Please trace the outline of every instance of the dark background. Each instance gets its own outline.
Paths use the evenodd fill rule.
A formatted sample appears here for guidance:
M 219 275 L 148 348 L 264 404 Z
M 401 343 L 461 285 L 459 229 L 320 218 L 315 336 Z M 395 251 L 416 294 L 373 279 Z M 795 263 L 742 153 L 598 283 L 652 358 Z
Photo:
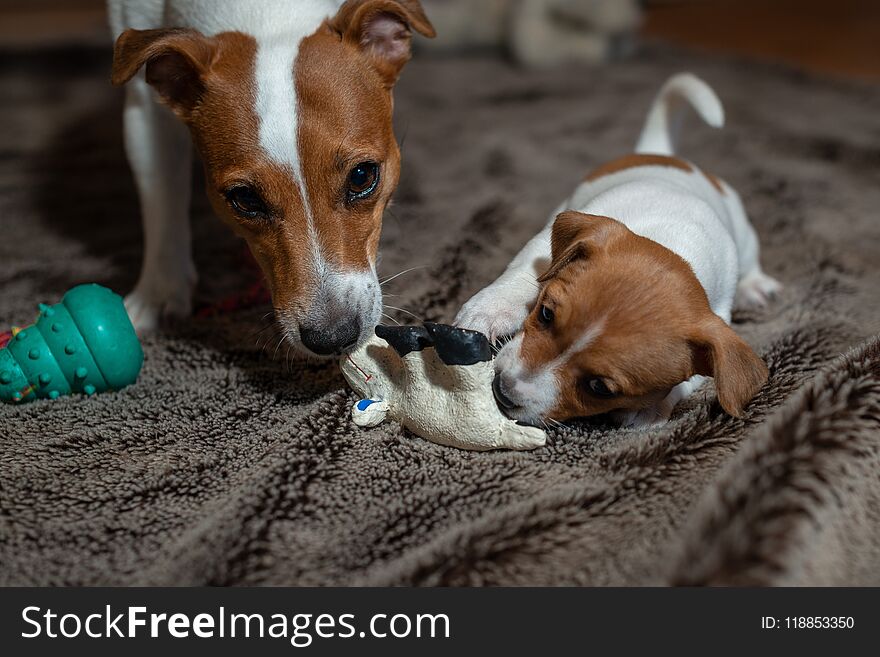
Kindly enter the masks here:
M 880 2 L 871 0 L 646 0 L 641 35 L 644 40 L 657 40 L 709 50 L 749 55 L 759 58 L 786 62 L 811 71 L 880 81 Z M 0 0 L 0 42 L 6 47 L 25 48 L 74 42 L 98 43 L 109 40 L 106 25 L 104 0 Z

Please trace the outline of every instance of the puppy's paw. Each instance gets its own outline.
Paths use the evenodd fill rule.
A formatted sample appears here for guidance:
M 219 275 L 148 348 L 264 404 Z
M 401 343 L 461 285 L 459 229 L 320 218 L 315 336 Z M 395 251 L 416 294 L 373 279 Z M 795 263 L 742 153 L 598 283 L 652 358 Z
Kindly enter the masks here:
M 646 430 L 659 427 L 667 423 L 672 411 L 661 404 L 636 411 L 617 411 L 612 413 L 613 419 L 618 422 L 622 428 L 636 430 Z
M 782 289 L 782 285 L 773 278 L 757 269 L 743 278 L 738 284 L 734 306 L 738 309 L 756 309 L 765 307 L 769 302 L 777 296 Z
M 457 327 L 481 332 L 487 336 L 492 343 L 501 338 L 513 335 L 521 329 L 528 315 L 528 307 L 523 302 L 512 302 L 501 296 L 497 296 L 494 290 L 486 289 L 477 294 L 462 307 L 455 319 L 454 323 Z
M 163 319 L 170 318 L 188 317 L 192 312 L 192 294 L 195 284 L 195 274 L 193 269 L 192 272 L 177 276 L 148 277 L 142 276 L 136 287 L 124 300 L 127 313 L 137 333 L 141 335 L 155 331 L 160 325 Z

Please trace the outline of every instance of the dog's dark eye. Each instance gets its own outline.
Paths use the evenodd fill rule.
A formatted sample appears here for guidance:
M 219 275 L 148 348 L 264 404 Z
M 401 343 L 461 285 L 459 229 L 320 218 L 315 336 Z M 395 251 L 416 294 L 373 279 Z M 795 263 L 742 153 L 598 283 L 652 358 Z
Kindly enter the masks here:
M 584 385 L 587 391 L 591 394 L 596 397 L 605 399 L 615 397 L 616 393 L 609 389 L 605 381 L 599 377 L 592 377 L 585 380 Z
M 228 190 L 225 195 L 226 199 L 236 213 L 247 218 L 269 218 L 269 212 L 266 204 L 255 189 L 246 185 L 239 185 Z
M 354 167 L 349 173 L 347 185 L 348 185 L 347 193 L 350 201 L 364 199 L 372 195 L 378 186 L 379 178 L 379 164 L 372 162 L 363 162 Z
M 549 325 L 553 323 L 555 316 L 553 310 L 549 308 L 545 305 L 541 305 L 538 312 L 538 317 L 541 323 L 545 325 Z

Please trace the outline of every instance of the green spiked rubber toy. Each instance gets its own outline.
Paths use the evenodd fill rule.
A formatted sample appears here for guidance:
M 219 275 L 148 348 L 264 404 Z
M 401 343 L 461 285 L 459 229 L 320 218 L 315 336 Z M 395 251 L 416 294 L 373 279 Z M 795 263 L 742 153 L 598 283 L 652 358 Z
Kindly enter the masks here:
M 121 297 L 104 287 L 94 284 L 85 284 L 69 290 L 59 304 L 53 306 L 39 305 L 39 318 L 33 325 L 13 331 L 7 345 L 0 350 L 0 401 L 18 403 L 42 398 L 55 399 L 62 395 L 83 393 L 87 395 L 123 388 L 135 382 L 143 362 L 143 352 L 134 329 L 128 317 Z

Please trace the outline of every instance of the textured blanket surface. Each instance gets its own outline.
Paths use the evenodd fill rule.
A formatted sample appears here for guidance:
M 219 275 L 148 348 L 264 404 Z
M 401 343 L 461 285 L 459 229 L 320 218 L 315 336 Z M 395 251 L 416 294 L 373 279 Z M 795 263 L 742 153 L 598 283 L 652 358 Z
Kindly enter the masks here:
M 292 362 L 271 328 L 268 305 L 184 322 L 145 340 L 146 363 L 138 384 L 117 393 L 0 408 L 0 584 L 413 585 L 880 584 L 880 345 L 880 92 L 880 88 L 811 78 L 780 68 L 650 49 L 633 61 L 598 70 L 572 68 L 525 74 L 491 59 L 417 59 L 406 72 L 397 92 L 398 133 L 404 141 L 404 174 L 394 207 L 386 215 L 381 273 L 420 267 L 386 284 L 387 302 L 426 320 L 449 321 L 469 295 L 492 280 L 591 166 L 631 149 L 651 98 L 668 74 L 690 68 L 715 86 L 727 107 L 728 127 L 720 133 L 690 122 L 681 152 L 739 188 L 763 242 L 765 268 L 787 286 L 779 300 L 764 311 L 735 315 L 735 328 L 767 359 L 771 380 L 740 421 L 722 414 L 711 385 L 680 407 L 667 427 L 645 432 L 616 430 L 599 421 L 551 430 L 548 446 L 530 453 L 469 453 L 430 444 L 390 424 L 367 432 L 352 425 L 348 409 L 353 400 L 335 366 Z M 30 323 L 39 301 L 55 302 L 73 284 L 94 280 L 124 292 L 133 285 L 140 261 L 138 205 L 121 144 L 121 94 L 110 87 L 108 50 L 4 54 L 0 64 L 0 327 Z M 196 302 L 210 305 L 254 282 L 241 245 L 210 213 L 199 189 L 194 200 L 196 258 L 201 278 Z M 397 321 L 416 321 L 389 307 Z

